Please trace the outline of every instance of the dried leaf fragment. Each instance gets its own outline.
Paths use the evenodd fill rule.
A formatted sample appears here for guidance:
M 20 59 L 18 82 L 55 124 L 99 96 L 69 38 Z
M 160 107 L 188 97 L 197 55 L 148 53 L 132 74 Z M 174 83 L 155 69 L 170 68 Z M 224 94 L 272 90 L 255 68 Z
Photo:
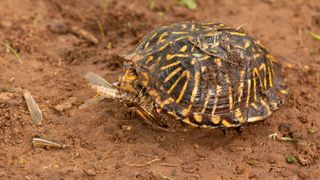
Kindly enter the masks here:
M 39 125 L 41 124 L 43 119 L 43 115 L 38 105 L 35 100 L 31 94 L 28 90 L 24 90 L 23 93 L 25 99 L 31 116 L 32 118 L 33 123 L 37 125 Z

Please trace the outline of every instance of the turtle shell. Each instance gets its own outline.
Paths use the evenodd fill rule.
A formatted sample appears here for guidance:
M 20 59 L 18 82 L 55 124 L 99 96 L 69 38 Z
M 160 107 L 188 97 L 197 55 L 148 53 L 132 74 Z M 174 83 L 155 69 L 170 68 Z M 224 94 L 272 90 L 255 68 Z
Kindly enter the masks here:
M 173 115 L 175 118 L 193 126 L 206 128 L 209 127 L 235 127 L 250 122 L 262 120 L 271 115 L 273 110 L 283 103 L 283 95 L 287 94 L 287 89 L 281 78 L 281 67 L 271 55 L 258 43 L 252 38 L 240 30 L 228 27 L 223 24 L 192 22 L 185 22 L 159 28 L 146 35 L 140 42 L 134 52 L 132 60 L 142 85 L 155 102 L 159 113 L 167 113 Z

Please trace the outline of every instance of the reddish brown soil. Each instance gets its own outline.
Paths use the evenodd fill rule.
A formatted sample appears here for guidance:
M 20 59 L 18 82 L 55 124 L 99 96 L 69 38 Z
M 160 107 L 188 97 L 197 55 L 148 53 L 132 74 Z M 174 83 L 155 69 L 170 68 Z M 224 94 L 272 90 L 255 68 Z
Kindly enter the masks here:
M 108 179 L 185 179 L 317 179 L 320 175 L 319 149 L 320 145 L 320 82 L 320 42 L 311 38 L 309 31 L 320 33 L 320 1 L 293 0 L 289 1 L 265 0 L 258 1 L 242 0 L 199 0 L 198 7 L 194 12 L 182 6 L 175 1 L 157 1 L 151 6 L 148 0 L 110 0 L 106 8 L 106 0 L 81 1 L 77 0 L 0 0 L 0 42 L 8 44 L 19 52 L 22 62 L 1 43 L 0 48 L 0 179 Z M 290 88 L 290 93 L 286 104 L 270 118 L 263 122 L 246 126 L 240 131 L 207 130 L 187 128 L 185 132 L 169 133 L 155 130 L 146 125 L 137 117 L 131 118 L 123 105 L 111 100 L 106 100 L 81 111 L 77 107 L 95 94 L 84 79 L 85 72 L 91 71 L 101 75 L 111 82 L 115 82 L 123 71 L 120 59 L 117 55 L 131 50 L 145 34 L 154 28 L 181 20 L 192 20 L 222 22 L 235 27 L 243 25 L 246 31 L 261 42 L 275 56 L 283 63 L 287 81 Z M 33 125 L 25 101 L 21 95 L 10 91 L 14 87 L 21 87 L 27 89 L 33 94 L 44 114 L 45 118 L 41 126 Z M 61 150 L 35 148 L 31 146 L 31 140 L 35 135 L 70 145 L 69 149 Z M 93 34 L 100 42 L 95 45 L 76 35 L 68 30 L 74 25 Z M 269 140 L 268 135 L 277 132 L 280 136 L 290 136 L 294 141 L 288 142 Z M 55 106 L 75 99 L 71 106 L 60 112 L 56 110 Z M 296 161 L 290 164 L 285 161 L 289 157 L 295 157 Z M 131 126 L 132 130 L 126 130 L 123 125 Z M 100 24 L 105 33 L 98 29 Z M 133 164 L 144 166 L 136 168 Z

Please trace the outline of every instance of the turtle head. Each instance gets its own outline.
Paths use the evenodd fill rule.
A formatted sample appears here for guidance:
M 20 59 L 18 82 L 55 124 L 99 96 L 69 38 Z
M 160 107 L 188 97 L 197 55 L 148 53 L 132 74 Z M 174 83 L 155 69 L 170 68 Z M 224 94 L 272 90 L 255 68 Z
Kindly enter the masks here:
M 278 109 L 279 107 L 280 106 L 284 104 L 286 100 L 288 93 L 288 87 L 282 82 L 277 82 L 277 84 L 268 90 L 266 92 L 267 97 L 269 98 L 269 102 L 271 106 L 271 109 L 274 110 Z
M 142 88 L 142 87 L 139 80 L 138 75 L 135 68 L 134 69 L 133 63 L 129 62 L 127 64 L 126 62 L 124 66 L 125 68 L 125 72 L 123 76 L 122 76 L 119 84 L 119 88 L 124 91 L 131 94 L 136 95 L 139 93 Z
M 120 89 L 121 89 L 129 93 L 134 94 L 138 94 L 139 90 L 140 92 L 141 87 L 139 83 L 138 75 L 137 74 L 135 70 L 136 69 L 131 68 L 127 68 L 124 74 L 121 78 L 121 80 L 119 85 Z

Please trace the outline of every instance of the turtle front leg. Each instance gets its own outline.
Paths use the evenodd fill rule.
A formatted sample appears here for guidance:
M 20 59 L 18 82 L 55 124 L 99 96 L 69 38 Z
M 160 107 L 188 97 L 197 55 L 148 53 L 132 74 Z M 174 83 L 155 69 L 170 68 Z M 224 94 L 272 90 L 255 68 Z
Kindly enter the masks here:
M 173 132 L 175 131 L 168 128 L 166 128 L 164 124 L 162 124 L 150 113 L 145 109 L 143 107 L 139 107 L 135 106 L 134 107 L 130 107 L 130 110 L 132 110 L 136 112 L 140 117 L 142 117 L 145 123 L 151 126 L 155 129 L 161 130 L 169 132 Z

